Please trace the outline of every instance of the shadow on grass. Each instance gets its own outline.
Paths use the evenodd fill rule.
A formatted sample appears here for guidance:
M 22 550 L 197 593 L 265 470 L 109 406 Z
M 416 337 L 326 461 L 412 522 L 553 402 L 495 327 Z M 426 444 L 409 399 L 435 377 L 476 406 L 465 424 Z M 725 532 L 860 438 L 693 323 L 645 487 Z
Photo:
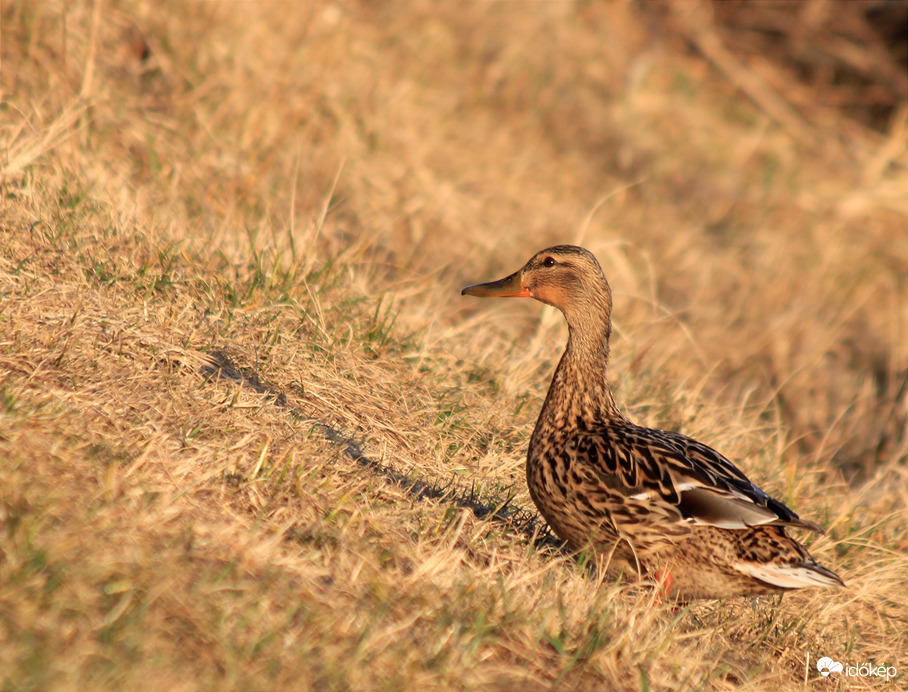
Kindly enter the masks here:
M 566 547 L 541 521 L 535 511 L 512 505 L 513 495 L 503 496 L 492 494 L 484 494 L 473 485 L 468 488 L 456 485 L 453 479 L 447 485 L 435 479 L 427 480 L 403 473 L 366 455 L 359 441 L 289 402 L 287 396 L 277 388 L 262 381 L 254 369 L 238 367 L 224 350 L 213 350 L 206 354 L 209 362 L 201 367 L 201 372 L 205 377 L 236 382 L 270 398 L 276 406 L 286 410 L 297 420 L 311 425 L 312 429 L 343 450 L 345 455 L 370 472 L 404 489 L 416 499 L 432 499 L 470 510 L 479 519 L 493 521 L 533 542 L 536 547 L 567 552 Z

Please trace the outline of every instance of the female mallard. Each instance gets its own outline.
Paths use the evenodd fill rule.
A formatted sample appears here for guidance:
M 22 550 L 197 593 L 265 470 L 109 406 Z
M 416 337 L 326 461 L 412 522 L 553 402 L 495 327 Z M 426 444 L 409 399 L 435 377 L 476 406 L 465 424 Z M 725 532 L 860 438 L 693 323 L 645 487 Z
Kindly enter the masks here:
M 537 253 L 521 270 L 499 281 L 468 286 L 461 293 L 481 297 L 531 297 L 560 309 L 567 321 L 570 335 L 530 441 L 527 460 L 527 481 L 533 502 L 556 534 L 574 550 L 590 548 L 600 555 L 612 575 L 622 572 L 659 579 L 676 599 L 711 598 L 765 594 L 812 586 L 845 586 L 836 574 L 815 562 L 804 547 L 787 535 L 785 527 L 791 526 L 823 533 L 818 525 L 805 520 L 755 486 L 734 464 L 713 449 L 679 433 L 645 428 L 633 424 L 619 412 L 606 378 L 611 327 L 611 290 L 594 255 L 581 247 L 561 245 Z

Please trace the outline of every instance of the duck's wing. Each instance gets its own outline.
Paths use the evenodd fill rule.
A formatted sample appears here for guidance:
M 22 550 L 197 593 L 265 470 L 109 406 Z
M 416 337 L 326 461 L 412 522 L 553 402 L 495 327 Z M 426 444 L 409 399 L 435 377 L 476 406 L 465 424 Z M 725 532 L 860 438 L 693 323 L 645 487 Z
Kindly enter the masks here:
M 618 491 L 635 504 L 641 502 L 663 507 L 667 504 L 677 509 L 685 522 L 727 529 L 743 529 L 762 525 L 795 526 L 823 533 L 818 525 L 802 519 L 782 503 L 768 495 L 753 483 L 729 460 L 710 447 L 677 433 L 653 430 L 632 425 L 613 426 L 577 435 L 576 440 L 577 458 L 583 463 L 590 464 L 602 481 L 613 492 Z

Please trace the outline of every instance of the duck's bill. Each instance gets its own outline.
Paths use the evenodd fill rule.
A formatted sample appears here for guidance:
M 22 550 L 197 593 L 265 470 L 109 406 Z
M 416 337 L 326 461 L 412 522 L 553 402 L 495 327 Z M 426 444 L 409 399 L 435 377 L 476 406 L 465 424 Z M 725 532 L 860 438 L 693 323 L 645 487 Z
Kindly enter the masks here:
M 469 295 L 479 297 L 531 297 L 529 291 L 521 285 L 520 272 L 516 272 L 513 274 L 500 280 L 486 283 L 477 284 L 465 287 L 462 291 L 462 295 Z

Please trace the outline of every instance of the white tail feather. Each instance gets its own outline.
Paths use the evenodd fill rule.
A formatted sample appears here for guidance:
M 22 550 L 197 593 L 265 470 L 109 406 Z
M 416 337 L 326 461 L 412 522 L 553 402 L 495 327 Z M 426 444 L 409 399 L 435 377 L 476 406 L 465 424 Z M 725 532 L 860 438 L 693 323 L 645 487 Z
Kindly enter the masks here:
M 841 582 L 820 572 L 808 565 L 792 565 L 745 562 L 734 562 L 733 567 L 740 571 L 764 582 L 786 589 L 793 589 L 817 586 L 831 586 L 842 587 Z

